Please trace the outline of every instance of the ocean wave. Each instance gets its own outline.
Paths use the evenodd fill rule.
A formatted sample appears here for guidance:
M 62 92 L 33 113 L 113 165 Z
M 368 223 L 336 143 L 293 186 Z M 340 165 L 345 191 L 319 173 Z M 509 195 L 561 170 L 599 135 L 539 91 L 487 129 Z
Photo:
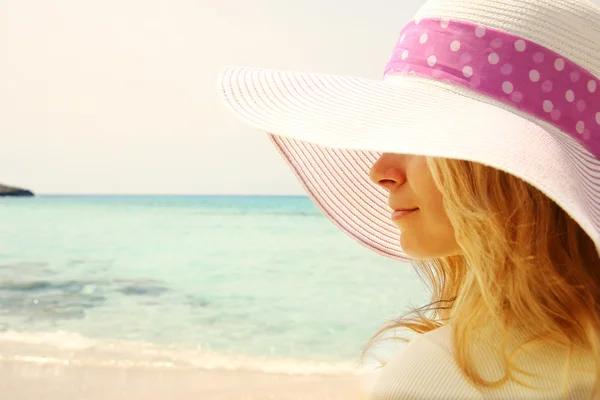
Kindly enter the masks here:
M 91 348 L 97 344 L 97 341 L 83 336 L 74 332 L 59 331 L 45 332 L 20 332 L 10 330 L 0 333 L 0 343 L 26 344 L 35 345 L 48 345 L 58 349 L 69 350 L 82 350 Z
M 79 366 L 101 366 L 123 368 L 145 367 L 150 368 L 172 368 L 237 371 L 242 370 L 275 374 L 298 375 L 321 375 L 362 374 L 367 371 L 356 363 L 340 361 L 329 362 L 325 361 L 276 357 L 262 357 L 220 353 L 206 349 L 190 348 L 160 347 L 149 343 L 126 341 L 112 341 L 87 338 L 77 333 L 64 331 L 44 332 L 25 332 L 8 331 L 0 333 L 0 360 L 40 364 Z

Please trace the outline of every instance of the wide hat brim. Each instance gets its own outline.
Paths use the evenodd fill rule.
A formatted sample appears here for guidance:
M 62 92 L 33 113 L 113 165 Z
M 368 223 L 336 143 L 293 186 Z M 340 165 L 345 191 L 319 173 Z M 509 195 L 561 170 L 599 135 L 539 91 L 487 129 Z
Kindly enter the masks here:
M 369 181 L 369 169 L 382 152 L 411 154 L 459 159 L 481 163 L 510 173 L 537 187 L 575 219 L 595 242 L 599 245 L 600 162 L 572 138 L 553 126 L 474 92 L 430 79 L 404 75 L 379 81 L 355 77 L 236 67 L 227 67 L 220 76 L 218 89 L 227 108 L 240 120 L 261 131 L 267 132 L 313 201 L 334 224 L 356 241 L 380 254 L 404 261 L 412 260 L 400 247 L 400 231 L 390 218 L 391 211 L 387 205 L 387 192 Z

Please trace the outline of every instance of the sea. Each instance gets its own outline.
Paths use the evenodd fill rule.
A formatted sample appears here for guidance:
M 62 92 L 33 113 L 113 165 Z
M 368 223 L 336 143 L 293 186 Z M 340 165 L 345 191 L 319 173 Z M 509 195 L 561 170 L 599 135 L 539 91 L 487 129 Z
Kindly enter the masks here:
M 307 197 L 210 196 L 41 196 L 30 198 L 0 198 L 0 359 L 19 359 L 26 362 L 70 364 L 178 366 L 230 370 L 243 369 L 286 374 L 337 374 L 361 370 L 360 358 L 364 345 L 383 324 L 427 300 L 427 290 L 410 265 L 392 260 L 366 250 L 332 225 Z

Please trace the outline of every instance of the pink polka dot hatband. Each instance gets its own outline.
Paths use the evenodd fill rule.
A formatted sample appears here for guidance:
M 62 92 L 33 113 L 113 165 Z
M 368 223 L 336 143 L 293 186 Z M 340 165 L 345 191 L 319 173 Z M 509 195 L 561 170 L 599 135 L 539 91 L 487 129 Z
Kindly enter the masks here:
M 386 192 L 369 181 L 369 169 L 382 152 L 413 154 L 460 159 L 481 163 L 508 172 L 535 186 L 570 214 L 600 247 L 600 6 L 588 0 L 427 0 L 411 21 L 404 25 L 381 79 L 369 79 L 355 76 L 286 71 L 238 66 L 227 67 L 219 77 L 218 90 L 224 105 L 235 117 L 255 129 L 265 131 L 309 196 L 326 217 L 351 238 L 370 249 L 391 258 L 410 261 L 400 246 L 399 231 L 390 218 Z M 350 63 L 358 57 L 350 51 L 344 63 Z
M 386 67 L 384 75 L 399 73 L 413 73 L 468 88 L 507 104 L 554 125 L 577 140 L 596 157 L 600 158 L 600 87 L 598 79 L 585 69 L 555 52 L 524 38 L 481 25 L 445 19 L 426 19 L 411 22 L 403 29 L 392 56 Z

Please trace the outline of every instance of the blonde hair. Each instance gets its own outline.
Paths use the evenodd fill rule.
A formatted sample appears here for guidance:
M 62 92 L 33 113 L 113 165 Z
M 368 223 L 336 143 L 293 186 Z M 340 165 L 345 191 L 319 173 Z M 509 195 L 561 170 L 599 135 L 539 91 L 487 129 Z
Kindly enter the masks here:
M 431 289 L 432 299 L 426 306 L 415 309 L 384 327 L 374 335 L 365 348 L 364 356 L 373 343 L 386 332 L 403 327 L 417 333 L 424 333 L 440 327 L 451 319 L 454 354 L 458 365 L 466 377 L 476 385 L 491 387 L 502 385 L 520 370 L 512 362 L 513 354 L 503 354 L 505 373 L 503 378 L 495 382 L 485 380 L 474 367 L 475 363 L 471 356 L 471 347 L 481 328 L 492 320 L 498 323 L 504 340 L 514 327 L 526 327 L 534 341 L 550 342 L 569 349 L 582 348 L 592 353 L 596 367 L 596 383 L 592 392 L 597 394 L 600 381 L 600 320 L 599 315 L 600 289 L 600 260 L 594 242 L 563 209 L 534 187 L 508 173 L 476 163 L 450 159 L 430 158 L 428 163 L 434 179 L 443 196 L 445 209 L 454 228 L 457 241 L 464 255 L 416 262 L 418 272 Z M 566 390 L 566 375 L 563 375 L 563 390 Z

